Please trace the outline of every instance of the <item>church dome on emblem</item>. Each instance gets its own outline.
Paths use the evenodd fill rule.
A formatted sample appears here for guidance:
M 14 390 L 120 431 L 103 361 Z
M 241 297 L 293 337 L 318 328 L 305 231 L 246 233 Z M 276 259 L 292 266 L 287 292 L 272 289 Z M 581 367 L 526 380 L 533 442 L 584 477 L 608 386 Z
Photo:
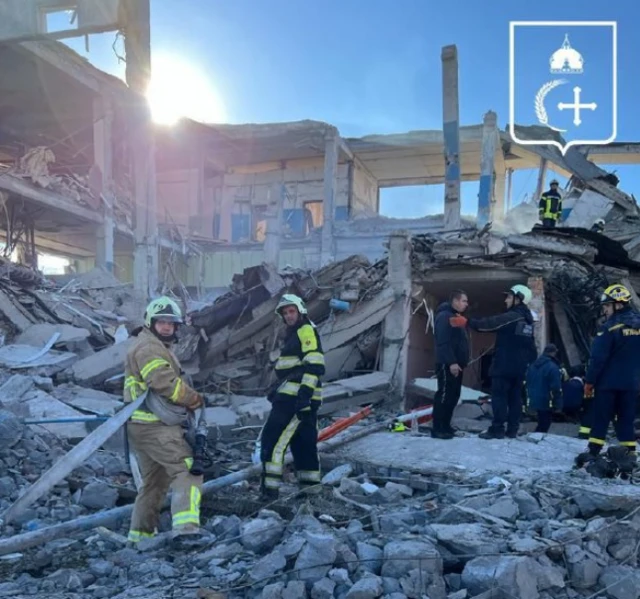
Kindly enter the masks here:
M 583 73 L 584 60 L 581 54 L 570 45 L 568 34 L 565 34 L 565 38 L 561 48 L 554 52 L 550 59 L 550 72 L 557 74 L 579 74 Z

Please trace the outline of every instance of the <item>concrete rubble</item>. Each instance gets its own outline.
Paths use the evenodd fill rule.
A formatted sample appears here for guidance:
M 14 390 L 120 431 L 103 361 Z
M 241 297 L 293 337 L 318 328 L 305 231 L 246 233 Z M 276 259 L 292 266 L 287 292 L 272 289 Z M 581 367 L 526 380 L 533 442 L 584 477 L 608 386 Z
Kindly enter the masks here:
M 463 432 L 448 442 L 432 440 L 421 427 L 400 435 L 382 428 L 322 456 L 325 477 L 320 494 L 301 499 L 292 491 L 270 506 L 260 501 L 254 481 L 237 483 L 204 499 L 203 510 L 204 539 L 176 550 L 165 533 L 135 549 L 126 545 L 127 523 L 55 540 L 38 547 L 0 557 L 0 596 L 101 597 L 171 597 L 283 599 L 484 599 L 500 597 L 531 599 L 585 599 L 597 593 L 613 599 L 640 598 L 640 578 L 637 572 L 640 543 L 640 488 L 621 480 L 601 480 L 572 469 L 572 459 L 585 445 L 568 434 L 526 434 L 514 440 L 482 442 L 472 435 L 486 427 L 490 413 L 486 393 L 466 387 L 452 423 Z M 236 275 L 228 292 L 212 302 L 196 302 L 181 294 L 189 319 L 180 332 L 177 353 L 197 387 L 207 394 L 207 413 L 216 460 L 206 479 L 238 471 L 250 464 L 254 441 L 271 408 L 264 396 L 273 382 L 271 371 L 282 329 L 273 313 L 282 293 L 302 295 L 321 334 L 327 363 L 321 426 L 370 404 L 375 413 L 358 425 L 363 432 L 398 414 L 398 403 L 390 400 L 391 376 L 380 369 L 384 320 L 395 302 L 386 258 L 375 263 L 353 255 L 314 272 L 258 265 Z M 100 269 L 61 283 L 51 283 L 27 269 L 12 266 L 0 274 L 0 514 L 101 420 L 33 423 L 40 420 L 109 417 L 122 407 L 123 360 L 130 343 L 128 336 L 141 320 L 131 288 Z M 595 178 L 588 186 L 572 190 L 572 225 L 551 231 L 489 228 L 413 235 L 411 257 L 413 307 L 427 306 L 423 281 L 438 273 L 454 273 L 462 268 L 483 273 L 513 270 L 544 278 L 544 288 L 570 365 L 587 358 L 599 290 L 607 281 L 620 280 L 640 292 L 640 246 L 632 229 L 637 216 L 610 182 Z M 115 438 L 0 533 L 6 538 L 133 502 L 136 494 L 121 435 Z M 415 378 L 406 389 L 419 405 L 429 404 L 435 391 L 433 379 Z M 604 234 L 589 232 L 595 212 L 583 205 L 600 193 L 597 215 L 608 219 Z M 50 185 L 45 168 L 33 166 L 47 154 L 37 153 L 28 167 L 41 185 Z M 171 525 L 165 514 L 160 529 L 167 532 Z

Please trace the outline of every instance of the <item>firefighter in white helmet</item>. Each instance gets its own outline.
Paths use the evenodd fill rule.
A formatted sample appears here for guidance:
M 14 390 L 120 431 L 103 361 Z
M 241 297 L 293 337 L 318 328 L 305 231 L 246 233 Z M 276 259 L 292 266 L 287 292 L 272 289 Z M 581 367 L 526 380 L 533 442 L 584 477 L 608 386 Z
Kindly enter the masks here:
M 127 426 L 129 442 L 139 464 L 142 477 L 142 485 L 135 502 L 129 533 L 129 541 L 135 543 L 156 533 L 161 508 L 168 490 L 172 491 L 171 511 L 173 532 L 177 535 L 199 533 L 201 486 L 204 478 L 190 473 L 193 456 L 191 448 L 185 439 L 183 427 L 191 412 L 203 405 L 203 397 L 183 380 L 180 363 L 170 348 L 176 337 L 176 329 L 182 321 L 181 309 L 171 298 L 161 297 L 152 301 L 146 309 L 143 327 L 132 333 L 137 338 L 126 356 L 124 400 L 129 403 L 147 392 L 146 399 L 140 408 L 134 412 Z
M 468 320 L 462 316 L 456 316 L 450 319 L 451 326 L 468 326 L 473 330 L 481 332 L 496 332 L 495 351 L 491 368 L 492 385 L 491 398 L 493 413 L 493 421 L 489 429 L 479 436 L 484 439 L 501 439 L 505 437 L 505 423 L 507 437 L 513 438 L 517 437 L 522 411 L 522 389 L 528 366 L 536 360 L 537 354 L 534 337 L 534 317 L 528 305 L 532 298 L 532 291 L 524 285 L 519 284 L 511 287 L 505 294 L 506 311 L 499 315 L 482 318 L 472 318 Z
M 276 497 L 282 481 L 285 453 L 290 445 L 298 481 L 301 487 L 316 486 L 320 481 L 320 469 L 317 451 L 317 414 L 321 404 L 321 378 L 325 371 L 325 363 L 320 339 L 315 327 L 308 318 L 307 308 L 301 298 L 292 294 L 284 294 L 275 310 L 287 327 L 286 334 L 280 355 L 275 365 L 277 382 L 268 398 L 273 407 L 261 435 L 261 458 L 263 469 L 261 490 L 264 496 Z

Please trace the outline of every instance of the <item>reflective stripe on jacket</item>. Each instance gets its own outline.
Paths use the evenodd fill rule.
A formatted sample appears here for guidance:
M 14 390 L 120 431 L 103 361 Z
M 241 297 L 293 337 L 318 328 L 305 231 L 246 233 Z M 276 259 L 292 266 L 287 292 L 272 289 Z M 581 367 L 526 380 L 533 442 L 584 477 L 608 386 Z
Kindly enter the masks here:
M 277 399 L 282 400 L 291 399 L 306 402 L 311 401 L 320 403 L 322 399 L 321 392 L 322 383 L 319 378 L 325 374 L 325 362 L 320 339 L 316 330 L 311 324 L 304 322 L 298 326 L 288 330 L 280 356 L 275 365 L 275 370 L 278 381 L 282 381 L 277 390 Z
M 174 405 L 184 405 L 192 401 L 197 392 L 182 380 L 180 363 L 172 351 L 149 330 L 144 328 L 138 335 L 134 344 L 128 353 L 125 362 L 124 403 L 133 401 L 139 397 L 144 390 L 148 389 L 156 394 L 162 400 Z M 152 412 L 143 403 L 143 408 L 135 411 L 130 419 L 134 422 L 143 423 L 159 422 L 160 418 Z
M 562 196 L 558 191 L 550 190 L 542 194 L 539 203 L 539 216 L 543 219 L 548 219 L 557 220 L 560 218 L 562 211 Z

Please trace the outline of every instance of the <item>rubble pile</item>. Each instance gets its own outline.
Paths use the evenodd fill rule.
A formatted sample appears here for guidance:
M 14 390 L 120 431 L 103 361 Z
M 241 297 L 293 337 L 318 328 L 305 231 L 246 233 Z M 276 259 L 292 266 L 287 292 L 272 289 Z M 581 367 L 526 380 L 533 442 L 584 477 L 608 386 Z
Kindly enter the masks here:
M 176 549 L 167 533 L 140 543 L 137 549 L 127 547 L 123 536 L 100 531 L 83 537 L 59 539 L 39 548 L 0 561 L 1 576 L 0 596 L 46 593 L 49 597 L 135 597 L 295 599 L 423 599 L 485 599 L 489 597 L 516 597 L 526 599 L 586 599 L 601 590 L 601 596 L 616 599 L 639 598 L 640 581 L 637 565 L 640 536 L 639 491 L 618 481 L 594 481 L 583 472 L 507 475 L 475 474 L 429 477 L 404 473 L 393 480 L 359 474 L 348 463 L 325 475 L 322 493 L 303 500 L 289 496 L 244 518 L 234 513 L 248 492 L 243 485 L 217 498 L 217 507 L 226 506 L 222 513 L 210 514 L 205 524 L 206 536 Z
M 294 271 L 279 272 L 265 264 L 247 269 L 235 277 L 230 291 L 211 304 L 189 312 L 189 326 L 181 329 L 177 354 L 196 381 L 204 383 L 212 391 L 262 396 L 271 383 L 269 364 L 277 359 L 278 338 L 284 331 L 274 318 L 274 312 L 281 295 L 286 292 L 298 294 L 306 301 L 310 318 L 319 328 L 327 363 L 327 381 L 335 380 L 354 371 L 372 371 L 377 356 L 381 323 L 391 306 L 392 297 L 384 292 L 387 285 L 383 270 L 358 255 L 335 263 L 314 272 Z
M 40 187 L 56 192 L 62 196 L 80 205 L 100 209 L 103 200 L 101 196 L 102 177 L 94 168 L 83 174 L 73 172 L 63 165 L 56 165 L 56 156 L 52 149 L 46 146 L 36 146 L 26 151 L 15 164 L 5 169 L 6 173 L 14 177 L 27 179 Z M 130 226 L 132 221 L 132 205 L 129 192 L 121 185 L 114 185 L 110 195 L 114 198 L 113 212 L 118 222 L 123 222 Z
M 122 452 L 98 451 L 81 467 L 76 470 L 67 478 L 56 485 L 52 493 L 37 504 L 27 509 L 10 524 L 3 529 L 3 537 L 36 530 L 85 515 L 96 510 L 113 508 L 120 499 L 130 500 L 136 494 L 130 483 L 130 471 Z M 13 413 L 5 410 L 0 410 L 0 514 L 12 504 L 22 492 L 71 449 L 71 445 L 59 435 L 49 431 L 45 426 L 25 426 L 22 420 Z

